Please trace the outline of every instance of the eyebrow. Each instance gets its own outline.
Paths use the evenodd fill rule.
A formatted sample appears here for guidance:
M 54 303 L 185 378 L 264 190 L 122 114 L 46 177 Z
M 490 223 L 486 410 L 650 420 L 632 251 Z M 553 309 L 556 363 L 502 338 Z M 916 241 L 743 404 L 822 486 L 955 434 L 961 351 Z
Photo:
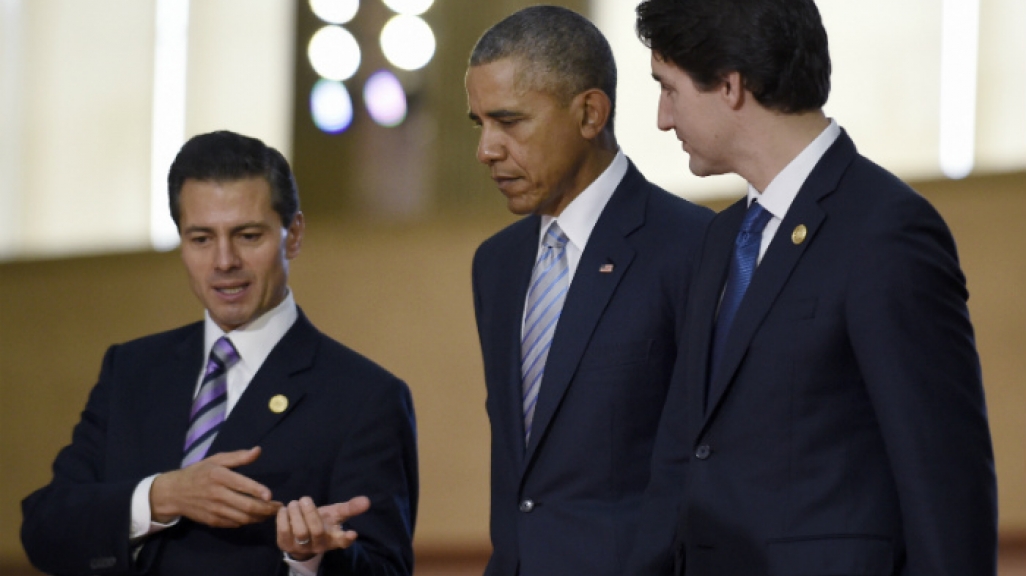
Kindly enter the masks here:
M 231 227 L 229 233 L 234 234 L 247 229 L 256 228 L 266 230 L 270 228 L 266 223 L 256 221 L 252 221 Z M 200 233 L 213 233 L 215 228 L 208 226 L 193 225 L 188 227 L 183 230 L 183 234 Z
M 485 112 L 484 116 L 488 118 L 497 119 L 503 119 L 523 116 L 523 113 L 505 109 L 500 109 L 498 110 Z M 481 118 L 472 111 L 468 113 L 468 117 L 475 122 L 479 122 Z

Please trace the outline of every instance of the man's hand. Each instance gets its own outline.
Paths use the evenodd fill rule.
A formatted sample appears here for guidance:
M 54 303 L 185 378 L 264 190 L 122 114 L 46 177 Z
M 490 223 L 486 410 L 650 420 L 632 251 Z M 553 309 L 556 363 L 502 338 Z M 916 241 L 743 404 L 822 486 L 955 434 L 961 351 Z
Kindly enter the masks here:
M 346 502 L 317 507 L 309 496 L 296 500 L 277 511 L 277 542 L 280 549 L 296 560 L 304 561 L 333 549 L 344 549 L 349 547 L 358 536 L 355 531 L 342 529 L 341 524 L 350 518 L 366 512 L 370 507 L 370 500 L 364 496 L 357 496 Z
M 251 449 L 215 454 L 185 468 L 162 474 L 156 477 L 150 490 L 150 502 L 153 520 L 166 523 L 183 516 L 202 524 L 220 528 L 232 528 L 265 520 L 282 508 L 282 504 L 271 500 L 272 494 L 268 488 L 232 470 L 237 467 L 252 463 L 260 456 L 261 448 L 255 447 Z

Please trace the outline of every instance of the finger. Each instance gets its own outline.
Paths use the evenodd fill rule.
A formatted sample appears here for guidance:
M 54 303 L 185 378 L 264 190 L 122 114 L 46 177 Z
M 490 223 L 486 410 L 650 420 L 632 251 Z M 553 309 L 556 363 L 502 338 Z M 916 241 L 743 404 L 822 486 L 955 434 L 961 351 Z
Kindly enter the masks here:
M 207 457 L 205 460 L 209 461 L 228 468 L 234 468 L 255 462 L 261 453 L 261 447 L 254 447 L 249 449 L 218 453 Z
M 370 507 L 370 499 L 364 496 L 357 496 L 346 502 L 324 506 L 319 509 L 324 520 L 324 524 L 340 524 L 355 516 L 365 513 Z
M 216 482 L 233 491 L 269 503 L 272 497 L 271 490 L 262 484 L 246 476 L 225 467 L 221 467 L 211 472 L 211 475 Z
M 309 539 L 313 542 L 312 547 L 324 546 L 325 525 L 319 512 L 312 499 L 304 496 L 299 500 L 299 510 L 303 517 L 303 521 L 309 531 Z
M 331 533 L 331 542 L 328 549 L 345 549 L 351 546 L 358 536 L 357 532 L 350 530 L 345 530 L 337 529 Z
M 289 519 L 287 508 L 282 507 L 277 511 L 276 518 L 277 546 L 283 551 L 288 552 L 294 549 L 294 542 L 295 538 L 292 532 L 291 526 Z
M 304 515 L 301 505 L 299 501 L 291 501 L 287 507 L 287 511 L 289 522 L 294 539 L 294 545 L 304 547 L 310 544 L 311 538 L 311 534 Z
M 264 520 L 274 516 L 281 507 L 280 503 L 272 501 L 266 501 L 225 488 L 219 495 L 218 502 L 226 511 L 229 510 L 233 513 L 225 515 L 236 521 L 246 524 Z

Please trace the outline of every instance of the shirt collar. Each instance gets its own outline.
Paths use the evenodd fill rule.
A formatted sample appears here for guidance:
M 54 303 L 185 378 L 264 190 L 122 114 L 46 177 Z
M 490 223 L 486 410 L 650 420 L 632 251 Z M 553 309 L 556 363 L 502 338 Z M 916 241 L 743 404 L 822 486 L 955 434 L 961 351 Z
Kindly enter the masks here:
M 759 201 L 760 205 L 778 219 L 782 221 L 808 176 L 825 153 L 840 135 L 840 128 L 832 118 L 827 127 L 775 177 L 761 194 L 750 183 L 748 187 L 748 204 L 755 200 Z
M 539 244 L 554 219 L 558 221 L 560 228 L 574 246 L 583 251 L 598 219 L 609 200 L 624 177 L 628 168 L 628 161 L 622 150 L 618 150 L 611 164 L 565 208 L 557 218 L 549 215 L 542 215 Z
M 205 314 L 205 359 L 209 356 L 210 351 L 216 341 L 223 336 L 227 335 L 239 353 L 240 361 L 245 363 L 256 371 L 281 339 L 298 318 L 298 310 L 291 290 L 287 290 L 286 297 L 277 306 L 249 323 L 226 334 L 221 329 L 213 320 L 207 310 Z

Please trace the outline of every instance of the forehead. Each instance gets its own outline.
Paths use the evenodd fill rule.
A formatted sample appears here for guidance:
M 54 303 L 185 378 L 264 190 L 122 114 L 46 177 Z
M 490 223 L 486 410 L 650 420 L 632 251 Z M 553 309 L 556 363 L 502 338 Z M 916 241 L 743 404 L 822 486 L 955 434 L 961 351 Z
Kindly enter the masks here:
M 553 96 L 538 87 L 539 79 L 534 77 L 521 61 L 515 58 L 504 58 L 490 63 L 469 67 L 466 76 L 466 86 L 471 108 L 479 107 L 490 109 L 494 107 L 505 108 L 510 104 L 539 99 L 555 100 Z
M 270 184 L 260 176 L 235 180 L 221 181 L 188 179 L 183 183 L 179 200 L 182 224 L 202 225 L 240 220 L 262 220 L 275 215 L 272 204 Z
M 655 51 L 651 51 L 651 69 L 653 77 L 662 82 L 674 82 L 682 79 L 688 77 L 686 73 L 676 65 L 665 59 Z

